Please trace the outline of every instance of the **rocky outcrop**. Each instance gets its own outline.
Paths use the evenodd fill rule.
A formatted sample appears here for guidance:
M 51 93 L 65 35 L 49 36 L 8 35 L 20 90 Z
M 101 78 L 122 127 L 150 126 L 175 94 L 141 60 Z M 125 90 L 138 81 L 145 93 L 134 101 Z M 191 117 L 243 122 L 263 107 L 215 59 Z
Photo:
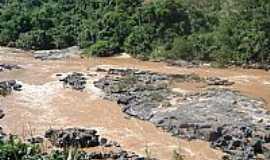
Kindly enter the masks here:
M 99 135 L 97 135 L 97 131 L 95 130 L 89 129 L 71 128 L 67 128 L 69 129 L 60 130 L 56 130 L 52 129 L 48 130 L 45 134 L 45 138 L 48 138 L 51 143 L 55 146 L 60 147 L 62 148 L 71 146 L 84 148 L 87 147 L 94 147 L 99 146 Z
M 21 67 L 17 65 L 7 64 L 0 64 L 0 72 L 9 70 L 10 72 L 10 70 L 21 69 Z
M 64 86 L 68 86 L 72 88 L 72 89 L 79 90 L 83 90 L 85 89 L 86 81 L 87 80 L 85 76 L 83 75 L 85 74 L 75 72 L 73 73 L 68 75 L 62 79 L 59 80 L 64 83 Z
M 184 95 L 171 91 L 168 84 L 175 76 L 162 75 L 145 71 L 118 69 L 111 69 L 106 76 L 95 83 L 95 86 L 103 90 L 106 94 L 105 98 L 117 101 L 121 105 L 122 111 L 129 115 L 151 122 L 176 136 L 189 139 L 201 139 L 211 142 L 211 146 L 215 148 L 219 148 L 230 155 L 229 158 L 245 160 L 250 160 L 254 159 L 259 155 L 267 156 L 268 152 L 262 147 L 270 143 L 270 114 L 264 109 L 264 103 L 260 100 L 241 95 L 240 93 L 226 89 L 210 89 L 190 95 Z M 187 80 L 186 76 L 180 75 L 180 79 Z
M 45 134 L 45 138 L 48 138 L 51 143 L 55 146 L 62 148 L 75 147 L 81 148 L 98 147 L 98 146 L 109 147 L 110 152 L 103 152 L 105 151 L 97 152 L 92 152 L 90 153 L 82 152 L 78 155 L 82 157 L 83 160 L 88 160 L 92 159 L 105 160 L 111 159 L 116 160 L 120 159 L 123 160 L 144 160 L 145 158 L 138 155 L 132 152 L 128 152 L 122 149 L 120 145 L 117 142 L 109 141 L 105 138 L 101 138 L 97 133 L 97 131 L 93 129 L 72 128 L 69 128 L 65 129 L 59 129 L 61 130 L 52 129 L 48 130 Z
M 33 52 L 33 54 L 34 58 L 44 60 L 55 60 L 67 58 L 77 56 L 81 54 L 82 52 L 78 46 L 74 46 L 66 49 L 58 50 L 41 50 Z
M 17 82 L 18 81 L 12 80 L 8 80 L 10 81 L 4 81 L 0 82 L 0 95 L 5 96 L 9 94 L 14 90 L 17 91 L 21 91 L 22 89 L 22 85 Z

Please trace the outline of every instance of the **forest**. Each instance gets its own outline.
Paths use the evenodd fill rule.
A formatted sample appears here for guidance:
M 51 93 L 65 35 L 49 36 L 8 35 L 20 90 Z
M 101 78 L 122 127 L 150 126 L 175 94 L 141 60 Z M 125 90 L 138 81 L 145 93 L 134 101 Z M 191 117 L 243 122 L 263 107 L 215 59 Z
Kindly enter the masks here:
M 259 63 L 270 64 L 270 0 L 264 0 L 157 0 L 149 1 L 139 0 L 0 0 L 0 45 L 5 46 L 36 50 L 43 49 L 48 49 L 65 48 L 70 46 L 77 45 L 84 49 L 85 54 L 93 56 L 110 56 L 118 53 L 125 52 L 129 53 L 135 57 L 147 59 L 153 58 L 158 59 L 179 59 L 217 62 L 221 64 L 234 63 L 234 64 Z

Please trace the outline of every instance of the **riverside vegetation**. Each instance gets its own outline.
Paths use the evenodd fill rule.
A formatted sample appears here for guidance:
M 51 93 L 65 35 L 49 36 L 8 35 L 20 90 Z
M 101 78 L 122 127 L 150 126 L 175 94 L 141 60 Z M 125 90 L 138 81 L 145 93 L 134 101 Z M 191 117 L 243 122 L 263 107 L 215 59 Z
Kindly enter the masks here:
M 65 48 L 70 46 L 77 45 L 85 49 L 85 54 L 101 56 L 108 56 L 122 52 L 126 52 L 130 53 L 134 56 L 144 58 L 164 58 L 192 60 L 200 60 L 218 62 L 217 64 L 226 64 L 230 63 L 237 64 L 257 63 L 266 64 L 270 61 L 269 51 L 270 47 L 269 35 L 270 21 L 270 1 L 266 0 L 159 0 L 152 1 L 134 0 L 104 0 L 100 1 L 52 0 L 0 0 L 0 45 L 4 45 L 28 49 L 48 49 Z

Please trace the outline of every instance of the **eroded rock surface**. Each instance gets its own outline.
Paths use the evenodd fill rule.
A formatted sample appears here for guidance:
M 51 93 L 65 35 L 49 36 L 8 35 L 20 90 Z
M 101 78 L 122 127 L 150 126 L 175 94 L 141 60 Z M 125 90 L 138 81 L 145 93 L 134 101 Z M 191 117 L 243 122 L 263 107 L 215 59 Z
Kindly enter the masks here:
M 150 72 L 127 69 L 109 69 L 106 77 L 95 82 L 95 86 L 103 90 L 106 94 L 105 98 L 117 101 L 121 105 L 122 111 L 131 116 L 134 116 L 143 120 L 147 120 L 164 129 L 176 136 L 191 139 L 201 139 L 211 142 L 212 147 L 219 148 L 230 155 L 228 159 L 234 159 L 249 160 L 256 159 L 256 156 L 263 155 L 268 159 L 269 152 L 262 147 L 270 143 L 270 114 L 264 109 L 264 103 L 260 100 L 241 95 L 240 93 L 226 89 L 210 89 L 187 96 L 174 92 L 168 87 L 170 82 L 175 76 L 162 75 Z M 178 76 L 182 78 L 183 81 L 187 80 L 189 76 Z

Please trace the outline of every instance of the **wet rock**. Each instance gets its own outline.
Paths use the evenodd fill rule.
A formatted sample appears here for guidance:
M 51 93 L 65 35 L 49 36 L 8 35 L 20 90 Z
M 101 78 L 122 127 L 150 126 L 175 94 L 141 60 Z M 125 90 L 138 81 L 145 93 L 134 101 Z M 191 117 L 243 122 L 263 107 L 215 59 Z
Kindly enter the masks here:
M 224 86 L 232 85 L 235 83 L 233 82 L 232 82 L 226 79 L 224 79 L 217 77 L 209 77 L 206 79 L 206 83 L 209 85 L 226 85 Z
M 0 82 L 0 95 L 5 96 L 9 94 L 14 90 L 17 91 L 21 91 L 22 89 L 22 85 L 18 83 L 16 83 L 18 82 L 14 80 L 10 80 L 8 81 L 4 81 Z
M 5 134 L 1 126 L 0 128 L 0 140 L 4 139 L 7 135 L 8 134 Z
M 80 55 L 82 52 L 78 46 L 74 46 L 66 49 L 58 50 L 41 50 L 33 52 L 33 54 L 34 58 L 44 60 L 56 60 L 72 57 Z
M 107 153 L 99 152 L 85 153 L 81 153 L 80 157 L 83 157 L 80 159 L 87 160 L 93 159 L 98 160 L 146 160 L 146 158 L 142 157 L 139 156 L 133 153 L 130 153 L 126 151 L 122 150 L 115 150 Z M 156 160 L 152 158 L 148 160 Z
M 200 63 L 193 61 L 189 62 L 191 61 L 179 60 L 167 60 L 166 63 L 170 66 L 174 66 L 183 67 L 192 68 L 199 67 L 200 65 Z
M 42 144 L 44 141 L 43 137 L 37 136 L 36 137 L 32 137 L 27 139 L 28 142 L 32 144 Z
M 255 159 L 257 154 L 268 154 L 262 147 L 264 143 L 269 143 L 269 130 L 270 116 L 264 108 L 264 103 L 259 100 L 244 96 L 237 92 L 226 89 L 210 89 L 190 95 L 184 98 L 170 90 L 168 83 L 173 80 L 177 79 L 181 81 L 202 80 L 201 78 L 190 78 L 195 76 L 185 75 L 171 76 L 158 74 L 146 71 L 142 71 L 127 69 L 110 69 L 105 77 L 95 82 L 95 86 L 103 90 L 106 94 L 105 98 L 116 101 L 121 105 L 122 111 L 130 116 L 149 121 L 169 132 L 176 136 L 189 139 L 200 139 L 210 141 L 212 147 L 221 149 L 225 152 L 229 154 L 230 158 L 244 160 Z M 209 80 L 214 81 L 213 85 L 230 85 L 233 83 L 217 78 Z M 170 103 L 171 100 L 177 98 L 183 99 L 178 103 L 169 105 L 169 107 L 164 108 L 162 104 Z M 259 121 L 258 117 L 263 120 Z
M 70 146 L 83 148 L 88 147 L 94 147 L 99 146 L 99 135 L 97 135 L 97 131 L 95 130 L 90 129 L 72 128 L 67 128 L 69 129 L 58 130 L 52 129 L 48 130 L 45 134 L 45 138 L 48 138 L 51 143 L 55 146 L 65 148 L 63 147 L 68 147 Z
M 9 70 L 21 69 L 21 67 L 17 65 L 9 64 L 0 64 L 0 72 L 4 71 Z
M 85 76 L 83 75 L 85 74 L 75 72 L 73 73 L 68 75 L 64 78 L 59 80 L 63 82 L 65 86 L 69 86 L 73 88 L 71 89 L 80 90 L 84 90 L 87 82 L 86 80 L 87 80 Z
M 267 71 L 270 70 L 270 65 L 268 64 L 252 63 L 254 64 L 245 64 L 241 66 L 245 69 L 263 69 Z
M 136 160 L 139 158 L 145 158 L 139 156 L 132 152 L 128 152 L 122 149 L 119 143 L 118 143 L 114 141 L 109 141 L 105 138 L 100 138 L 99 134 L 97 136 L 97 131 L 92 129 L 72 128 L 68 128 L 66 129 L 58 130 L 52 129 L 48 130 L 45 134 L 45 138 L 49 138 L 48 139 L 54 146 L 64 148 L 68 147 L 72 147 L 85 148 L 102 146 L 103 147 L 109 147 L 108 152 L 104 151 L 90 152 L 89 153 L 85 152 L 80 152 L 78 153 L 79 159 L 84 160 L 96 159 L 97 160 Z M 32 142 L 36 142 L 36 140 L 39 142 L 40 139 L 35 139 L 31 139 Z M 153 160 L 155 159 L 150 159 Z
M 5 114 L 4 114 L 3 110 L 0 109 L 0 119 L 4 118 Z

